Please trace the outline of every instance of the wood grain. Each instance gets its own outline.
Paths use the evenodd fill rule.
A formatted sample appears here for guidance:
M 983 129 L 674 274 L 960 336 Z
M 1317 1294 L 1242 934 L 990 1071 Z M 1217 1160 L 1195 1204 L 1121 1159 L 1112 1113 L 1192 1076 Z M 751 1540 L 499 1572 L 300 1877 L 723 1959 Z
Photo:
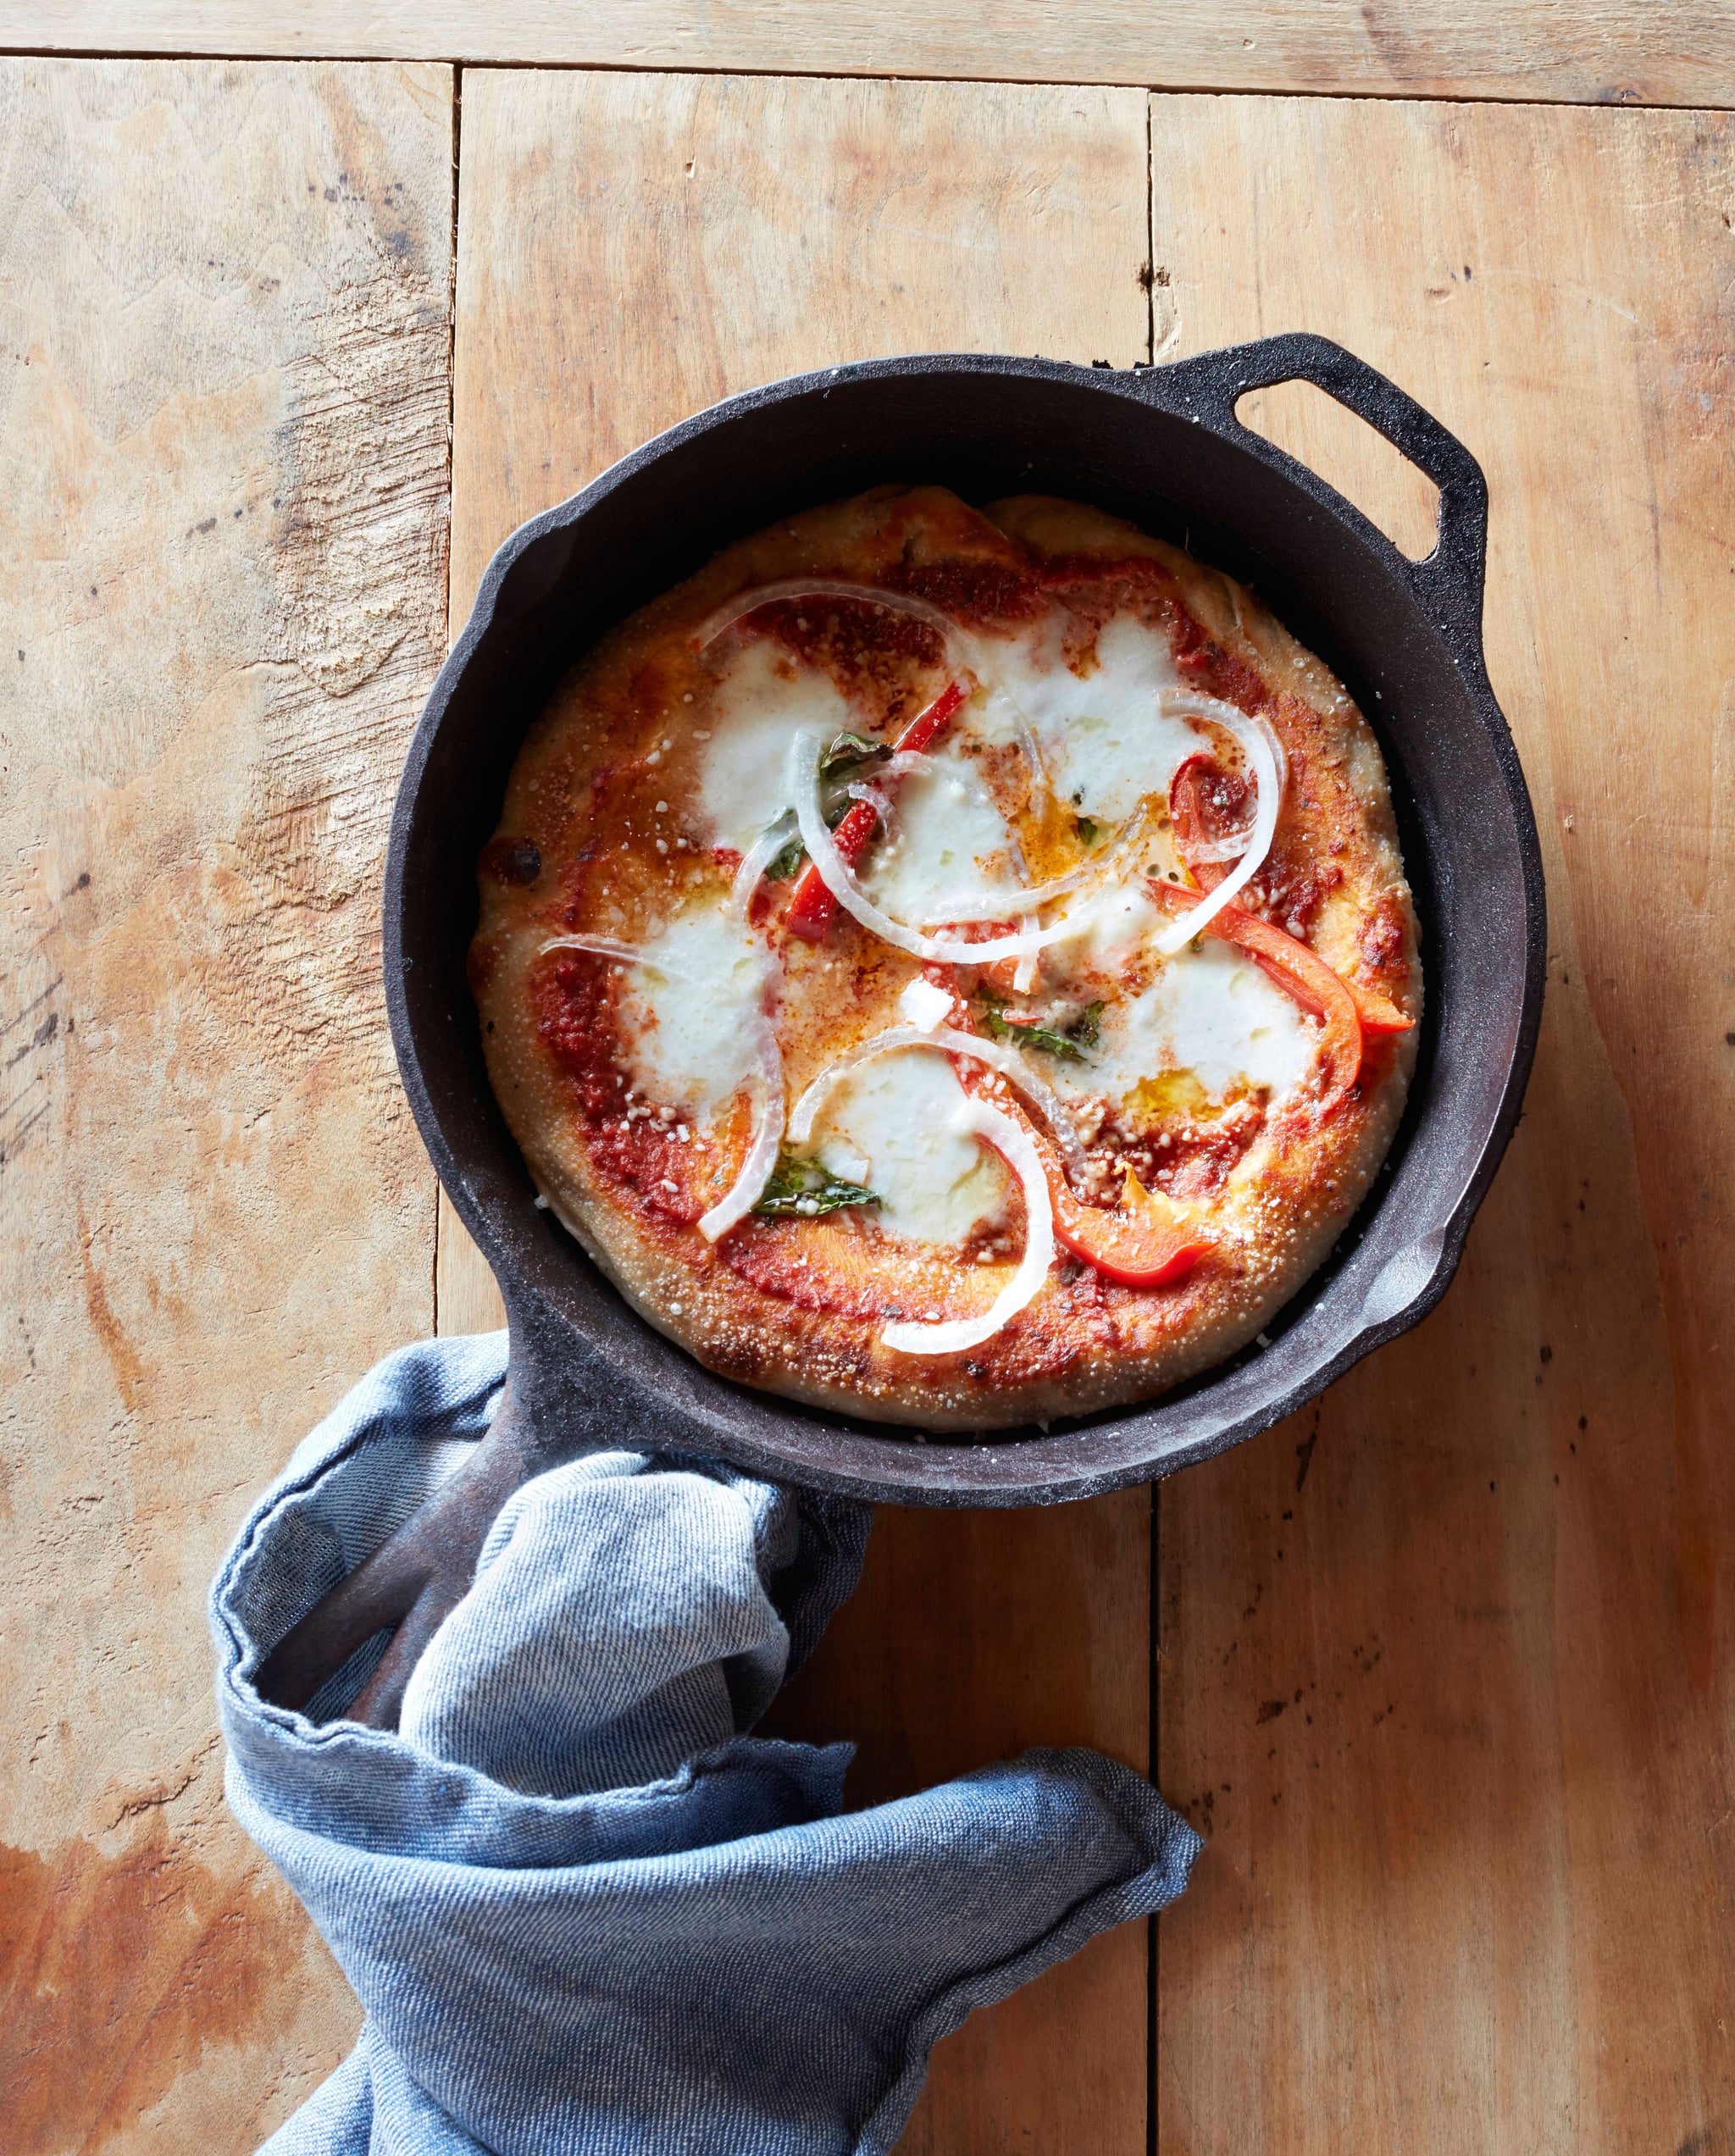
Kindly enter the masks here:
M 341 1390 L 383 1351 L 430 1328 L 434 1188 L 392 1070 L 378 976 L 378 884 L 386 812 L 407 731 L 443 647 L 452 80 L 446 68 L 33 62 L 0 62 L 0 2109 L 8 2156 L 55 2156 L 64 2148 L 250 2150 L 347 2048 L 357 2009 L 300 1913 L 223 1813 L 203 1599 L 213 1566 L 252 1496 Z
M 1150 1493 L 1141 1489 L 1087 1505 L 1010 1513 L 880 1512 L 860 1588 L 773 1710 L 768 1733 L 857 1743 L 848 1791 L 858 1805 L 895 1798 L 1035 1745 L 1089 1745 L 1145 1769 L 1149 1763 Z M 969 2021 L 938 2051 L 929 2087 L 899 2147 L 904 2156 L 969 2156 L 972 2152 L 1101 2150 L 1105 2156 L 1131 2156 L 1146 2148 L 1147 1926 L 1126 1925 L 1095 1940 L 1076 1959 Z
M 1287 1428 L 1166 1488 L 1159 1564 L 1162 1778 L 1214 1841 L 1161 1935 L 1159 2144 L 1180 2154 L 1732 2148 L 1731 1483 L 1723 1375 L 1735 1260 L 1730 772 L 1735 713 L 1735 484 L 1727 441 L 1735 139 L 1717 116 L 1178 96 L 1150 103 L 1157 357 L 1289 326 L 1324 329 L 1395 374 L 1483 457 L 1494 497 L 1489 656 L 1543 813 L 1554 916 L 1549 1011 L 1526 1121 L 1443 1310 Z M 349 1377 L 432 1319 L 432 1185 L 396 1085 L 377 987 L 377 871 L 397 761 L 443 641 L 452 77 L 441 67 L 0 63 L 0 2070 L 8 2152 L 252 2147 L 346 2048 L 355 2010 L 334 1969 L 222 1816 L 201 1602 L 210 1566 L 252 1494 Z M 746 382 L 834 357 L 936 344 L 1143 356 L 1146 101 L 1111 91 L 476 72 L 466 75 L 453 620 L 499 537 L 662 424 Z M 988 10 L 705 8 L 263 12 L 236 1 L 197 16 L 203 45 L 391 47 L 696 68 L 890 69 L 1576 98 L 1730 101 L 1727 10 L 1345 9 Z M 883 1515 L 862 1589 L 782 1710 L 789 1732 L 858 1738 L 864 1801 L 1040 1740 L 1146 1757 L 1147 1497 L 1012 1518 Z M 1144 1937 L 1123 1930 L 947 2041 L 906 2145 L 928 2154 L 1144 2147 Z M 1353 424 L 1275 392 L 1247 415 L 1343 483 L 1413 548 L 1428 501 Z M 184 10 L 0 3 L 0 42 L 185 42 Z M 441 1329 L 492 1322 L 491 1286 L 457 1235 L 439 1239 Z
M 1723 118 L 1517 108 L 1159 98 L 1152 105 L 1159 336 L 1175 350 L 1301 326 L 1344 340 L 1432 407 L 1484 460 L 1494 495 L 1488 651 L 1541 817 L 1552 905 L 1549 1005 L 1525 1121 L 1444 1307 L 1289 1427 L 1164 1488 L 1159 1570 L 1163 1779 L 1215 1837 L 1189 1893 L 1161 1926 L 1161 2142 L 1170 2156 L 1386 2148 L 1421 2152 L 1718 2151 L 1735 2145 L 1729 1927 L 1735 1877 L 1729 1556 L 1735 1520 L 1726 1368 L 1735 1306 L 1735 977 L 1731 967 L 1735 514 L 1727 419 L 1735 256 L 1735 132 Z M 1377 499 L 1378 459 L 1312 430 L 1297 407 L 1268 423 Z
M 437 57 L 468 62 L 1051 82 L 1096 82 L 1172 88 L 1711 106 L 1735 103 L 1735 16 L 1716 0 L 1386 0 L 1355 7 L 1338 0 L 1174 1 L 1158 9 L 1140 0 L 966 0 L 943 9 L 906 0 L 521 0 L 508 8 L 472 0 L 404 0 L 360 8 L 344 0 L 0 0 L 0 47 L 90 52 L 230 53 L 291 57 Z
M 491 550 L 516 523 L 570 492 L 640 440 L 733 390 L 838 357 L 923 347 L 1018 348 L 1127 363 L 1145 351 L 1145 116 L 1142 97 L 1111 91 L 481 72 L 466 77 L 462 135 L 452 576 L 456 622 Z M 862 1795 L 901 1791 L 1035 1743 L 1088 1741 L 1141 1764 L 1148 1745 L 1148 1494 L 1050 1514 L 967 1519 L 882 1512 L 866 1582 L 777 1722 L 784 1734 L 850 1735 L 862 1743 Z M 906 2145 L 934 2153 L 1143 2148 L 1146 2105 L 1145 1932 L 1137 1926 L 1106 1940 L 945 2042 Z M 456 1278 L 455 1243 L 443 1236 L 441 1282 Z

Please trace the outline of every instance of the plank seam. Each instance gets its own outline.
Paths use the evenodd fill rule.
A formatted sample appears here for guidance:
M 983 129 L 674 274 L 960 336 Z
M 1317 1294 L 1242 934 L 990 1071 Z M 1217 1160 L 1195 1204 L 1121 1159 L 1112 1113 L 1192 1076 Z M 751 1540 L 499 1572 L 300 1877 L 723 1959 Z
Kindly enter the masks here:
M 1462 105 L 1717 115 L 1735 112 L 1735 102 L 1692 104 L 1639 99 L 1554 97 L 1494 90 L 1434 91 L 1404 86 L 1360 88 L 1234 85 L 1210 81 L 1156 82 L 1060 75 L 1039 78 L 984 75 L 926 75 L 890 69 L 835 71 L 727 66 L 696 67 L 649 66 L 629 61 L 492 60 L 452 53 L 282 53 L 219 47 L 195 50 L 0 45 L 0 59 L 40 58 L 66 61 L 178 63 L 211 60 L 275 65 L 446 65 L 461 72 L 613 74 L 635 75 L 783 80 L 901 82 L 931 86 L 981 86 L 1019 89 L 1087 88 L 1166 96 L 1328 102 Z
M 1155 364 L 1155 228 L 1154 119 L 1151 93 L 1145 95 L 1147 243 L 1143 279 L 1147 310 L 1147 363 Z
M 455 468 L 455 389 L 457 314 L 458 293 L 463 64 L 453 63 L 452 86 L 452 164 L 447 371 L 447 568 L 445 617 L 446 648 L 449 653 L 453 639 L 451 528 Z M 441 1245 L 446 1235 L 441 1186 L 436 1172 L 435 1181 L 432 1266 L 433 1333 L 436 1339 L 441 1333 Z

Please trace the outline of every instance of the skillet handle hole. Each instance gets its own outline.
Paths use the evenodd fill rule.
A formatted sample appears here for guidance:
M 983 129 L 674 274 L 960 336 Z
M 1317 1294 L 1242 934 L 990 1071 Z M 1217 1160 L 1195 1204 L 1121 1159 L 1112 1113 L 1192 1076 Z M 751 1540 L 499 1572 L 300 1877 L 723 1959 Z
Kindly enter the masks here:
M 1433 552 L 1438 535 L 1439 492 L 1434 483 L 1377 430 L 1324 391 L 1307 380 L 1295 380 L 1248 392 L 1235 404 L 1236 417 L 1244 426 L 1263 436 L 1317 474 L 1368 517 L 1406 557 L 1420 563 Z

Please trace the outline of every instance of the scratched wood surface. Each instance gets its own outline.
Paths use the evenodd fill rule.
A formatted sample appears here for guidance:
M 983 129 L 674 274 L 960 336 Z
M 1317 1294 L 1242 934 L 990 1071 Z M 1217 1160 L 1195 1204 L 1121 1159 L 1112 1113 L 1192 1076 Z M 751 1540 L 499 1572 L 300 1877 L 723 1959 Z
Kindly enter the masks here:
M 1551 909 L 1548 1012 L 1526 1117 L 1445 1305 L 1289 1427 L 1162 1489 L 1160 1566 L 1162 1780 L 1213 1835 L 1190 1893 L 1161 1924 L 1161 2148 L 1171 2156 L 1395 2149 L 1449 2155 L 1643 2149 L 1710 2156 L 1735 2148 L 1730 1926 L 1735 1882 L 1732 1768 L 1729 1338 L 1735 1324 L 1735 971 L 1729 956 L 1735 716 L 1735 486 L 1728 419 L 1735 290 L 1735 130 L 1727 116 L 1160 97 L 1152 105 L 1159 354 L 1294 326 L 1329 331 L 1396 376 L 1476 449 L 1492 485 L 1489 668 L 1518 738 L 1543 831 Z M 1328 469 L 1350 446 L 1297 400 L 1267 423 Z M 1364 435 L 1350 484 L 1377 502 L 1383 451 Z
M 844 356 L 918 348 L 1033 349 L 1125 364 L 1145 352 L 1145 108 L 1135 92 L 533 73 L 467 75 L 462 127 L 452 567 L 454 624 L 462 618 L 489 553 L 518 521 L 565 496 L 646 435 L 736 388 Z M 1062 1511 L 959 1519 L 882 1510 L 862 1586 L 775 1720 L 781 1734 L 857 1741 L 855 1800 L 900 1794 L 1038 1743 L 1087 1743 L 1144 1765 L 1149 1726 L 1149 1495 L 1140 1490 Z M 902 2146 L 917 2156 L 1142 2149 L 1146 2142 L 1147 1932 L 1125 1926 L 945 2042 Z M 441 1323 L 487 1309 L 475 1254 L 449 1212 L 441 1227 Z
M 1145 2120 L 1144 1937 L 1120 1932 L 942 2046 L 909 2148 L 1168 2151 L 1735 2151 L 1729 2037 L 1731 1851 L 1727 1422 L 1735 970 L 1727 958 L 1735 507 L 1728 441 L 1735 145 L 1721 115 L 1194 96 L 1150 100 L 1135 93 L 469 72 L 465 78 L 452 625 L 503 532 L 667 421 L 743 383 L 829 357 L 941 342 L 1140 357 L 1149 201 L 1156 357 L 1298 324 L 1341 336 L 1427 402 L 1484 459 L 1494 497 L 1488 654 L 1542 816 L 1553 909 L 1549 1009 L 1527 1118 L 1442 1311 L 1285 1428 L 1165 1488 L 1158 1560 L 1161 1781 L 1212 1837 L 1188 1898 L 1161 1924 L 1156 2120 Z M 218 1550 L 290 1443 L 376 1353 L 430 1327 L 496 1322 L 474 1255 L 445 1231 L 392 1075 L 377 985 L 376 876 L 397 760 L 442 642 L 453 81 L 444 67 L 79 64 L 0 62 L 0 2143 L 8 2153 L 251 2148 L 346 2048 L 355 2010 L 329 1961 L 222 1817 L 201 1598 Z M 863 1588 L 783 1711 L 790 1733 L 859 1737 L 864 1799 L 1043 1740 L 1147 1756 L 1147 1501 L 1015 1518 L 883 1517 Z M 1729 100 L 1727 10 L 1455 11 L 1455 18 L 1261 9 L 1251 59 L 1171 9 L 1161 45 L 1211 84 Z M 980 71 L 1181 78 L 1115 8 L 857 19 L 781 14 L 743 5 L 636 14 L 642 64 L 894 69 L 948 44 Z M 1276 391 L 1246 411 L 1421 548 L 1427 491 L 1330 407 Z M 201 38 L 407 36 L 398 18 L 256 14 L 205 9 Z M 607 8 L 511 11 L 500 38 L 611 36 Z M 0 0 L 0 42 L 53 43 L 47 13 Z M 430 0 L 418 49 L 443 51 L 475 17 Z M 184 15 L 129 8 L 125 43 L 175 42 Z M 101 4 L 64 35 L 121 37 Z
M 444 646 L 452 78 L 445 67 L 6 62 L 0 75 L 0 2146 L 11 2156 L 78 2151 L 250 2151 L 343 2055 L 359 2015 L 292 1901 L 224 1813 L 203 1601 L 208 1579 L 252 1495 L 345 1384 L 385 1350 L 431 1327 L 434 1186 L 395 1080 L 378 981 L 377 890 L 385 813 L 407 732 Z
M 230 53 L 304 57 L 435 57 L 466 62 L 1117 84 L 1223 91 L 1467 97 L 1691 105 L 1735 103 L 1735 15 L 1721 0 L 1253 0 L 1228 8 L 1219 0 L 957 0 L 941 8 L 921 0 L 395 0 L 362 8 L 347 0 L 0 0 L 0 47 L 100 52 Z

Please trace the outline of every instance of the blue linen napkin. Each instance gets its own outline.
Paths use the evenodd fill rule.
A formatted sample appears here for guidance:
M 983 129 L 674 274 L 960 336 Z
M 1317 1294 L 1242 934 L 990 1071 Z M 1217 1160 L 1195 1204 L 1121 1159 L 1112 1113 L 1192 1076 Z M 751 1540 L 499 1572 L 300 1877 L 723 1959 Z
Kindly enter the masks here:
M 437 1632 L 411 1679 L 396 1734 L 341 1720 L 385 1644 L 363 1649 L 302 1714 L 264 1704 L 250 1681 L 265 1654 L 311 1605 L 384 1540 L 483 1435 L 505 1377 L 505 1334 L 416 1345 L 381 1362 L 305 1442 L 253 1511 L 214 1580 L 211 1604 L 231 1809 L 300 1896 L 367 2009 L 355 2053 L 266 2147 L 289 2156 L 875 2156 L 896 2141 L 938 2038 L 1109 1926 L 1165 1906 L 1183 1887 L 1200 1841 L 1139 1774 L 1087 1750 L 1034 1751 L 903 1801 L 846 1812 L 842 1784 L 851 1749 L 757 1739 L 746 1733 L 856 1582 L 870 1516 L 853 1502 L 776 1488 L 719 1465 L 597 1449 L 536 1478 L 512 1497 L 488 1538 L 472 1590 Z

